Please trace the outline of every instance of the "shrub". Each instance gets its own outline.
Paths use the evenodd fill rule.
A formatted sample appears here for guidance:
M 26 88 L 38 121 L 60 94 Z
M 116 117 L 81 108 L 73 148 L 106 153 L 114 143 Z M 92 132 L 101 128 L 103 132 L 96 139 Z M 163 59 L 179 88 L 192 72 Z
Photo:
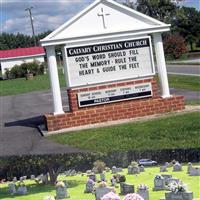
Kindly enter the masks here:
M 39 75 L 44 73 L 44 64 L 40 64 L 38 61 L 35 61 L 27 63 L 23 63 L 20 65 L 16 65 L 10 70 L 10 74 L 12 78 L 16 78 L 25 77 L 27 73 L 32 73 L 34 76 Z
M 182 36 L 175 34 L 173 35 L 171 34 L 167 36 L 164 40 L 164 47 L 165 53 L 168 58 L 172 58 L 177 59 L 181 57 L 182 55 L 188 51 L 187 46 L 186 46 L 184 38 Z
M 96 169 L 97 169 L 99 173 L 102 173 L 105 169 L 106 165 L 103 161 L 99 160 L 98 160 L 93 163 L 93 164 Z

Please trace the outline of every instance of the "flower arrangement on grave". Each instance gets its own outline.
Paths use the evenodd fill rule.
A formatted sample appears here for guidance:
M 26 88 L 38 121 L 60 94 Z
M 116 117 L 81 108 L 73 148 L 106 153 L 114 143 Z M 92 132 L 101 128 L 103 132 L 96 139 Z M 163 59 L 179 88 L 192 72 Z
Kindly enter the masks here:
M 99 187 L 106 187 L 107 185 L 107 183 L 103 181 L 102 180 L 99 184 Z
M 55 186 L 56 188 L 61 187 L 61 188 L 65 188 L 65 183 L 61 181 L 58 181 Z
M 120 200 L 120 197 L 113 192 L 110 192 L 108 193 L 101 198 L 101 200 Z
M 132 194 L 127 194 L 124 198 L 124 200 L 144 200 L 141 196 L 135 193 L 130 193 Z
M 56 199 L 52 196 L 46 196 L 46 198 L 45 196 L 43 200 L 54 200 Z
M 149 189 L 148 186 L 144 185 L 146 184 L 141 184 L 139 185 L 138 185 L 137 189 L 140 190 L 148 190 Z
M 87 184 L 91 185 L 95 185 L 95 183 L 90 177 L 87 181 Z
M 182 192 L 186 192 L 187 190 L 187 185 L 186 184 L 182 184 L 184 183 L 180 181 L 178 183 L 174 182 L 172 182 L 169 186 L 170 191 L 174 193 Z

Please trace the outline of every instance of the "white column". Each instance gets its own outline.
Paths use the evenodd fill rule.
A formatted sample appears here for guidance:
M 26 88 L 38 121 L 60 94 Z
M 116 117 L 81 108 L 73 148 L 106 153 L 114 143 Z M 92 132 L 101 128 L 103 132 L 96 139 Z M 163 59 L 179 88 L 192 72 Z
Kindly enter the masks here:
M 66 87 L 69 87 L 68 73 L 67 62 L 66 56 L 65 47 L 62 47 L 61 51 L 62 50 L 63 63 L 64 71 L 65 75 L 64 73 L 66 83 Z
M 155 50 L 156 56 L 157 65 L 158 73 L 160 81 L 161 86 L 162 96 L 163 98 L 167 98 L 170 97 L 170 94 L 168 80 L 166 66 L 164 52 L 163 48 L 163 44 L 162 40 L 161 33 L 155 33 L 154 35 L 153 33 L 153 38 Z
M 52 94 L 53 94 L 54 113 L 54 115 L 60 114 L 64 113 L 62 106 L 62 102 L 60 88 L 58 73 L 56 58 L 55 51 L 55 47 L 53 46 L 49 46 L 44 48 L 46 48 L 46 49 L 48 65 L 50 78 Z

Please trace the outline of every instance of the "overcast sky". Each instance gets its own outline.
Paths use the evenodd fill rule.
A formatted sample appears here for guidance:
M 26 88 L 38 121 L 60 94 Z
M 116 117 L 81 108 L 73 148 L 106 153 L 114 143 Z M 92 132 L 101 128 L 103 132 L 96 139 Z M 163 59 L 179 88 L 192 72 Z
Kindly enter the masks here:
M 36 34 L 49 30 L 54 30 L 91 3 L 95 0 L 0 0 L 0 4 L 1 8 L 0 12 L 1 16 L 0 15 L 1 21 L 1 32 L 14 33 L 21 33 L 30 35 L 32 33 L 31 30 L 30 19 L 28 13 L 25 9 L 29 7 L 33 7 L 32 12 L 34 19 L 34 26 Z M 185 0 L 185 6 L 195 7 L 200 11 L 200 0 Z M 126 0 L 118 0 L 120 3 Z

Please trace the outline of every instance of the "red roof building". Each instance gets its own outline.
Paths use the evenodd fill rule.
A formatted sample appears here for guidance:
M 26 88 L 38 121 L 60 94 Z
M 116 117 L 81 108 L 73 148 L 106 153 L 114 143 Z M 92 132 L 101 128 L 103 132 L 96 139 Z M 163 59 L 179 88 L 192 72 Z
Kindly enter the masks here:
M 45 52 L 43 47 L 31 47 L 29 48 L 20 48 L 8 50 L 0 50 L 0 60 L 5 59 L 15 58 L 20 57 L 26 57 L 38 55 L 45 55 Z
M 6 70 L 10 70 L 12 68 L 16 65 L 20 65 L 23 63 L 28 62 L 32 62 L 35 60 L 42 63 L 43 61 L 44 63 L 44 58 L 45 52 L 43 47 L 32 47 L 28 48 L 20 48 L 8 50 L 0 50 L 0 64 L 3 77 L 6 71 Z

